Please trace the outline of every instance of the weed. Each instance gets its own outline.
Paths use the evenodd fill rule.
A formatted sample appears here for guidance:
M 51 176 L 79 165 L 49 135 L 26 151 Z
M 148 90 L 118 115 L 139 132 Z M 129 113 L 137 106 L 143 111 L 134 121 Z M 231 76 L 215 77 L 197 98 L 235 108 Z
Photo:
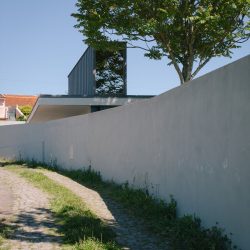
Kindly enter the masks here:
M 8 246 L 5 246 L 3 247 L 4 244 L 6 239 L 8 239 L 10 237 L 14 230 L 14 227 L 9 225 L 9 223 L 8 223 L 3 219 L 1 219 L 0 222 L 0 249 L 4 249 L 5 250 L 9 249 Z
M 201 224 L 201 220 L 195 216 L 187 215 L 176 219 L 169 228 L 169 239 L 170 245 L 172 249 L 193 249 L 212 250 L 216 249 L 221 250 L 227 250 L 232 248 L 231 240 L 224 234 L 223 230 L 218 227 L 214 227 L 207 229 L 203 228 Z
M 120 249 L 114 243 L 110 243 L 104 244 L 97 239 L 93 238 L 90 238 L 84 241 L 80 241 L 74 248 L 74 250 L 107 250 L 116 250 Z
M 207 229 L 202 226 L 199 218 L 195 216 L 187 215 L 180 217 L 177 216 L 177 203 L 171 195 L 169 204 L 162 200 L 154 198 L 142 189 L 133 189 L 129 187 L 128 183 L 121 185 L 111 182 L 103 181 L 99 172 L 89 169 L 71 171 L 59 169 L 58 171 L 62 174 L 84 185 L 97 190 L 101 195 L 107 196 L 123 205 L 130 213 L 144 220 L 145 224 L 149 230 L 164 237 L 169 242 L 169 246 L 174 250 L 224 250 L 237 249 L 237 247 L 233 247 L 230 238 L 223 232 L 225 231 L 217 226 Z

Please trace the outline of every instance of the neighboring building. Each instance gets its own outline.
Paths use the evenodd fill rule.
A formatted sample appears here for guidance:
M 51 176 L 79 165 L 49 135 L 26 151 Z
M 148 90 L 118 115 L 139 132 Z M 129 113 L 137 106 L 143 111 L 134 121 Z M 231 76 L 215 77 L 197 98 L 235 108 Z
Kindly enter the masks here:
M 5 95 L 0 94 L 0 120 L 6 120 L 7 118 L 7 113 L 8 109 L 5 104 L 5 99 L 7 99 L 3 96 Z
M 23 115 L 19 108 L 19 107 L 24 106 L 30 106 L 33 108 L 37 100 L 37 96 L 21 95 L 14 95 L 0 94 L 0 119 L 3 120 L 15 121 L 18 117 Z
M 80 115 L 103 110 L 127 104 L 144 99 L 150 98 L 153 96 L 127 96 L 127 79 L 126 44 L 122 42 L 123 49 L 114 52 L 106 51 L 97 51 L 90 47 L 89 46 L 73 68 L 68 76 L 68 95 L 62 96 L 40 95 L 29 117 L 27 122 L 31 123 L 35 123 L 48 121 L 73 116 Z

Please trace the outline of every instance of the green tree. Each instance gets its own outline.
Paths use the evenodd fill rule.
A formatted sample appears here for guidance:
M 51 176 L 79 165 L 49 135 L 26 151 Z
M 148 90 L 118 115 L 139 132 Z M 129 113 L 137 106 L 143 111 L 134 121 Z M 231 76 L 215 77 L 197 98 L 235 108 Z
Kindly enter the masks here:
M 28 105 L 24 105 L 26 106 L 20 106 L 19 108 L 23 114 L 27 117 L 29 116 L 32 111 L 32 107 Z
M 27 120 L 29 116 L 32 111 L 32 107 L 28 105 L 24 106 L 20 106 L 19 108 L 20 110 L 23 114 L 23 116 L 21 116 L 16 120 L 21 121 L 27 121 Z
M 126 41 L 129 47 L 145 49 L 145 56 L 154 59 L 159 59 L 166 57 L 170 60 L 169 65 L 173 65 L 179 76 L 181 84 L 193 79 L 205 64 L 213 57 L 222 56 L 230 57 L 232 53 L 232 49 L 237 48 L 250 37 L 250 0 L 79 0 L 76 4 L 78 11 L 71 15 L 77 19 L 77 25 L 75 25 L 84 36 L 84 41 L 89 45 L 97 49 L 114 49 L 120 45 L 116 41 Z

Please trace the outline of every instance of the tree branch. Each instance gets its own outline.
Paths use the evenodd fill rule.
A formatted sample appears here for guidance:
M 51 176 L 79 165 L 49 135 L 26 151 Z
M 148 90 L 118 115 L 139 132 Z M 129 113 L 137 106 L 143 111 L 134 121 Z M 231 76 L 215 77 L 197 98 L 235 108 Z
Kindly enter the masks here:
M 203 63 L 202 60 L 200 61 L 199 65 L 194 72 L 195 73 L 192 73 L 190 81 L 191 80 L 197 75 L 197 73 L 206 65 L 204 64 L 208 63 L 208 61 L 213 57 L 208 57 Z
M 148 52 L 149 51 L 151 50 L 149 49 L 147 49 L 143 47 L 136 45 L 130 44 L 132 43 L 127 42 L 127 45 L 128 43 L 131 47 L 128 46 L 127 48 L 138 48 Z
M 177 71 L 178 75 L 180 79 L 180 83 L 183 84 L 185 82 L 183 76 L 183 75 L 176 59 L 174 55 L 169 42 L 163 35 L 164 34 L 159 34 L 157 35 L 161 38 L 163 45 L 164 43 L 167 50 L 168 50 L 169 56 L 171 59 L 176 71 Z M 157 41 L 157 38 L 156 39 Z
M 171 48 L 169 44 L 167 44 L 168 51 L 171 59 L 176 70 L 179 76 L 181 84 L 183 84 L 185 82 L 180 68 L 174 56 Z

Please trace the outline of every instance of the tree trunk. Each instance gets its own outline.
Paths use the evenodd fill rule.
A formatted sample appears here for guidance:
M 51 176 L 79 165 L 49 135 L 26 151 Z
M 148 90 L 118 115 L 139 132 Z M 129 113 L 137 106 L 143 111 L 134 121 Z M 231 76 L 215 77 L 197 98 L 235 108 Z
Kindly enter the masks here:
M 189 57 L 188 60 L 187 58 L 183 64 L 182 73 L 182 74 L 184 81 L 183 83 L 180 84 L 186 83 L 192 79 L 192 75 L 193 63 L 190 59 Z
M 186 83 L 191 79 L 191 73 L 192 73 L 189 68 L 190 67 L 184 66 L 183 65 L 182 74 L 184 80 L 185 81 L 181 84 Z

